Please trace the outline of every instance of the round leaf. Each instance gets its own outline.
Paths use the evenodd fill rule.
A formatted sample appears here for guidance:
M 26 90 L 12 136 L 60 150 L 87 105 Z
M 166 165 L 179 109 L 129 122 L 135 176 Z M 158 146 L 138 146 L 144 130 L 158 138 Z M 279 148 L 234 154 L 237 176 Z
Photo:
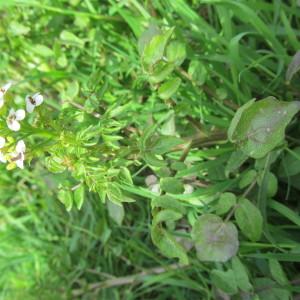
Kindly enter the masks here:
M 211 214 L 206 214 L 199 217 L 199 218 L 194 225 L 192 232 L 192 237 L 195 242 L 195 246 L 197 251 L 197 255 L 200 261 L 213 261 L 224 262 L 228 260 L 237 253 L 239 245 L 238 238 L 238 232 L 236 228 L 233 223 L 229 222 L 225 223 L 221 218 L 215 215 Z

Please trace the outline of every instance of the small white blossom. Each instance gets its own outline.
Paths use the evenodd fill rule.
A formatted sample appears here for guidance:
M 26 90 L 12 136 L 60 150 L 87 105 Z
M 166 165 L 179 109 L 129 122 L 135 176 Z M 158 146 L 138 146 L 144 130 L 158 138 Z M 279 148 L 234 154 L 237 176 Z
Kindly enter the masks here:
M 5 138 L 4 138 L 0 136 L 0 149 L 1 149 L 5 146 L 6 142 Z M 2 151 L 0 151 L 0 162 L 5 163 L 6 163 L 6 159 L 4 153 L 3 155 Z
M 0 136 L 0 149 L 1 149 L 5 146 L 6 142 L 5 138 Z
M 28 113 L 32 113 L 33 112 L 35 108 L 43 103 L 43 96 L 39 93 L 37 93 L 32 96 L 26 96 L 26 109 Z
M 0 151 L 0 162 L 2 163 L 6 163 L 7 161 L 4 154 Z
M 7 91 L 11 86 L 11 83 L 8 83 L 6 84 L 0 88 L 0 109 L 3 106 L 4 102 L 4 96 Z
M 21 140 L 17 143 L 15 152 L 12 153 L 12 154 L 11 162 L 14 162 L 19 168 L 24 169 L 24 164 L 25 156 L 26 146 L 23 140 Z
M 20 109 L 16 111 L 12 108 L 11 110 L 10 108 L 9 114 L 6 121 L 9 128 L 10 129 L 13 131 L 19 131 L 21 126 L 19 122 L 25 118 L 25 111 L 22 109 Z

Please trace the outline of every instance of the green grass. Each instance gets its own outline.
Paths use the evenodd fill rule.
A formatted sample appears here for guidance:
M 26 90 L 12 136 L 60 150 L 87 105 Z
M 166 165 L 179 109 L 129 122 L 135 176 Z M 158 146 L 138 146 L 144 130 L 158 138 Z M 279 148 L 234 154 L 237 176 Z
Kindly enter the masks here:
M 230 269 L 231 263 L 200 262 L 193 249 L 189 253 L 190 263 L 186 266 L 179 265 L 176 258 L 168 258 L 152 243 L 151 226 L 155 212 L 150 204 L 154 195 L 145 184 L 145 177 L 150 174 L 190 181 L 194 184 L 194 193 L 173 195 L 184 207 L 185 213 L 176 229 L 189 229 L 176 235 L 190 239 L 189 231 L 199 215 L 214 212 L 220 194 L 227 190 L 241 196 L 245 191 L 239 187 L 239 179 L 251 168 L 266 175 L 270 170 L 278 179 L 278 190 L 272 197 L 268 197 L 268 181 L 264 180 L 246 195 L 259 206 L 264 217 L 263 237 L 258 241 L 249 241 L 240 231 L 240 246 L 238 255 L 247 269 L 253 290 L 247 294 L 250 298 L 257 294 L 264 300 L 283 291 L 292 293 L 279 299 L 295 299 L 299 293 L 299 223 L 299 172 L 288 177 L 283 174 L 285 160 L 289 164 L 289 153 L 296 163 L 300 157 L 295 149 L 299 144 L 299 120 L 297 115 L 288 127 L 286 144 L 272 151 L 268 161 L 249 159 L 230 176 L 226 176 L 226 164 L 237 147 L 227 141 L 226 132 L 237 109 L 253 98 L 262 99 L 271 95 L 286 102 L 299 99 L 299 73 L 290 82 L 286 82 L 286 71 L 293 55 L 299 50 L 300 20 L 298 1 L 230 0 L 189 1 L 185 0 L 121 1 L 78 0 L 0 1 L 0 85 L 12 79 L 16 84 L 8 96 L 10 102 L 20 106 L 26 94 L 40 91 L 46 99 L 39 116 L 40 125 L 33 128 L 24 124 L 23 138 L 28 138 L 30 147 L 25 169 L 8 171 L 0 164 L 0 299 L 129 299 L 216 299 L 215 285 L 210 276 L 212 269 L 225 270 Z M 157 89 L 161 84 L 151 84 L 137 48 L 139 37 L 152 21 L 163 31 L 174 26 L 173 38 L 186 46 L 186 58 L 169 76 L 181 78 L 180 87 L 174 95 L 165 100 L 160 98 Z M 121 167 L 129 168 L 134 184 L 115 183 L 122 197 L 128 197 L 136 201 L 124 204 L 125 216 L 121 225 L 116 223 L 109 214 L 107 205 L 100 200 L 99 182 L 105 177 L 105 185 L 114 184 L 115 177 L 110 172 Z M 169 170 L 155 167 L 140 153 L 139 144 L 146 143 L 147 129 L 157 123 L 157 133 L 180 137 L 183 142 L 163 154 Z M 53 174 L 45 157 L 67 155 L 86 166 L 85 172 L 90 172 L 89 181 L 72 168 L 60 174 Z M 85 200 L 81 210 L 73 208 L 69 213 L 59 199 L 59 188 L 71 189 L 83 180 L 86 187 Z M 268 266 L 270 258 L 279 261 L 288 279 L 287 284 L 271 287 L 278 280 Z M 91 161 L 81 147 L 87 134 L 107 137 L 102 144 L 88 148 Z M 172 170 L 172 163 L 184 160 L 187 166 Z M 256 278 L 270 278 L 273 283 L 259 285 Z M 246 299 L 241 292 L 230 299 Z M 7 134 L 7 129 L 0 127 L 0 136 Z M 183 160 L 184 150 L 190 142 L 190 148 Z M 175 230 L 175 222 L 165 225 Z M 265 289 L 273 294 L 264 296 Z M 118 136 L 124 137 L 118 144 Z

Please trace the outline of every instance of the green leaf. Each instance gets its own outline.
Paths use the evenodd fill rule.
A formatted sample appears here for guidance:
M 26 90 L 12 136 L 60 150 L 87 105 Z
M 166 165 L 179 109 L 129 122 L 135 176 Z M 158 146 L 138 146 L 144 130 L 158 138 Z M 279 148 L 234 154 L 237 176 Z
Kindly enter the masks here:
M 171 209 L 165 209 L 161 210 L 154 214 L 151 230 L 151 234 L 153 242 L 160 250 L 164 255 L 171 258 L 175 257 L 179 258 L 180 263 L 184 264 L 188 264 L 188 258 L 185 250 L 176 240 L 172 235 L 162 228 L 161 223 L 166 222 L 175 221 L 181 219 L 183 215 L 179 212 Z
M 280 263 L 275 259 L 269 259 L 269 266 L 270 272 L 274 280 L 281 285 L 287 285 L 289 281 L 288 280 L 286 275 Z
M 151 204 L 152 209 L 159 207 L 162 208 L 166 209 L 170 209 L 178 212 L 182 214 L 186 214 L 186 210 L 183 205 L 180 201 L 168 195 L 161 195 L 163 196 L 156 197 L 152 199 Z
M 255 101 L 255 99 L 252 99 L 239 108 L 236 112 L 232 120 L 228 129 L 228 137 L 229 141 L 234 142 L 235 142 L 234 138 L 234 134 L 237 129 L 242 116 L 247 109 L 252 106 L 252 105 Z
M 154 244 L 159 248 L 163 255 L 170 258 L 178 258 L 180 263 L 185 265 L 189 263 L 188 257 L 185 250 L 175 239 L 172 235 L 165 230 L 159 226 L 156 226 L 152 228 L 151 232 L 151 236 Z
M 224 193 L 222 193 L 218 201 L 218 203 L 216 207 L 216 212 L 219 216 L 220 215 L 227 213 L 236 203 L 236 198 L 235 194 L 228 192 Z
M 227 294 L 232 295 L 236 294 L 238 291 L 238 289 L 233 270 L 224 271 L 218 270 L 217 271 L 216 269 L 211 271 L 210 277 L 213 285 Z
M 68 65 L 68 61 L 66 56 L 65 53 L 61 54 L 57 59 L 57 61 L 56 61 L 59 66 L 63 68 L 67 66 Z
M 160 181 L 160 186 L 162 190 L 168 193 L 175 194 L 183 194 L 184 190 L 184 186 L 182 182 L 178 179 L 171 177 L 165 177 L 167 178 L 162 178 Z
M 278 182 L 277 178 L 273 173 L 269 172 L 265 173 L 266 179 L 265 181 L 267 185 L 267 195 L 270 199 L 271 198 L 276 195 L 276 194 L 278 190 Z M 262 172 L 258 178 L 258 184 L 261 186 L 263 178 L 262 175 L 263 174 Z
M 28 27 L 22 24 L 12 20 L 13 21 L 9 22 L 8 32 L 13 36 L 19 36 L 28 34 L 30 31 L 30 27 Z
M 124 208 L 122 204 L 117 204 L 109 200 L 107 202 L 108 213 L 111 218 L 120 226 L 121 226 L 124 218 L 125 212 L 124 213 Z
M 254 181 L 255 181 L 257 176 L 257 172 L 256 171 L 252 169 L 253 170 L 249 170 L 242 174 L 241 178 L 239 182 L 239 188 L 242 189 L 248 186 Z
M 149 153 L 145 153 L 144 152 L 143 157 L 147 164 L 151 165 L 149 166 L 158 167 L 163 167 L 167 164 L 162 160 L 158 159 L 155 155 L 156 154 Z
M 161 33 L 160 29 L 154 24 L 152 24 L 154 23 L 150 24 L 148 29 L 143 32 L 138 41 L 138 50 L 140 55 L 144 55 L 143 54 L 145 48 L 155 36 L 160 35 Z
M 163 222 L 171 221 L 175 221 L 180 219 L 182 218 L 182 214 L 178 212 L 171 209 L 163 209 L 165 210 L 160 210 L 160 211 L 156 213 L 153 219 L 152 224 L 154 227 Z
M 61 173 L 65 171 L 66 170 L 66 166 L 62 163 L 65 161 L 61 158 L 56 156 L 45 157 L 45 164 L 47 168 L 50 172 L 57 173 Z
M 293 102 L 288 102 L 278 101 L 273 97 L 269 97 L 257 102 L 250 101 L 239 109 L 234 117 L 228 130 L 228 137 L 231 142 L 238 144 L 242 151 L 246 154 L 256 159 L 264 157 L 270 151 L 283 142 L 285 133 L 285 129 L 293 117 L 299 110 L 300 106 L 300 102 L 295 101 Z
M 158 35 L 154 35 L 154 36 L 147 45 L 145 45 L 142 58 L 145 65 L 151 67 L 156 63 L 162 59 L 164 54 L 167 43 L 171 36 L 173 32 L 174 28 L 172 28 L 163 33 Z
M 174 147 L 179 145 L 183 143 L 183 140 L 174 136 L 170 136 L 162 135 L 162 136 L 151 138 L 147 144 L 147 149 L 153 153 L 157 155 L 161 155 L 173 149 Z
M 290 221 L 300 227 L 300 217 L 298 212 L 293 210 L 292 210 L 285 205 L 282 204 L 282 203 L 272 200 L 271 199 L 268 203 L 268 206 L 273 209 L 277 211 L 280 214 L 285 217 Z
M 202 261 L 215 261 L 224 262 L 228 260 L 236 254 L 238 250 L 239 245 L 238 238 L 238 232 L 236 228 L 233 223 L 229 222 L 225 223 L 221 218 L 215 215 L 211 214 L 206 214 L 201 216 L 200 216 L 194 225 L 192 231 L 192 239 L 194 240 L 198 258 Z
M 172 41 L 167 47 L 166 51 L 166 55 L 168 62 L 171 62 L 175 64 L 176 66 L 180 66 L 183 62 L 185 60 L 186 54 L 186 48 L 184 44 L 178 41 Z
M 33 52 L 43 57 L 52 57 L 54 55 L 54 51 L 50 48 L 44 45 L 37 44 L 33 46 L 32 49 Z
M 58 198 L 62 204 L 63 203 L 65 206 L 67 211 L 70 211 L 72 209 L 73 201 L 73 196 L 70 190 L 59 190 L 58 194 Z
M 151 75 L 150 74 L 149 81 L 154 84 L 161 82 L 166 79 L 167 76 L 171 74 L 174 69 L 174 64 L 161 62 L 155 67 L 153 72 Z
M 76 80 L 71 82 L 68 85 L 65 95 L 68 99 L 72 100 L 78 95 L 80 87 L 79 86 L 78 80 L 77 82 Z
M 190 63 L 188 70 L 188 74 L 191 76 L 193 81 L 197 82 L 198 85 L 202 85 L 206 82 L 208 75 L 207 69 L 206 69 L 205 65 L 198 60 L 192 60 Z
M 243 152 L 240 150 L 239 150 L 232 152 L 232 153 L 226 165 L 225 172 L 227 177 L 230 173 L 237 171 L 239 167 L 241 167 L 244 162 L 248 159 L 248 155 L 247 155 Z
M 119 172 L 118 177 L 121 183 L 124 183 L 129 185 L 133 185 L 133 182 L 130 171 L 126 167 L 122 167 Z
M 279 178 L 280 177 L 290 177 L 296 175 L 300 173 L 300 147 L 297 147 L 293 149 L 289 149 L 289 152 L 286 153 L 282 159 L 280 165 L 278 173 Z
M 245 292 L 248 292 L 252 290 L 252 286 L 249 280 L 249 277 L 245 266 L 244 265 L 236 255 L 232 260 L 232 269 L 234 273 L 236 282 L 239 289 L 240 289 Z
M 291 296 L 289 291 L 282 288 L 279 288 L 276 283 L 272 280 L 268 278 L 256 278 L 254 282 L 255 288 L 258 292 L 256 293 L 259 295 L 259 299 L 264 300 L 291 300 L 290 296 Z
M 160 98 L 166 100 L 170 98 L 171 96 L 175 94 L 181 83 L 181 79 L 179 78 L 173 78 L 161 85 L 161 86 L 158 91 L 158 94 Z
M 291 81 L 291 80 L 296 73 L 300 70 L 300 51 L 297 51 L 295 55 L 293 57 L 288 67 L 286 74 L 286 79 L 287 81 Z
M 63 30 L 60 35 L 60 39 L 66 44 L 72 45 L 76 45 L 80 47 L 83 47 L 84 45 L 84 41 L 76 36 L 76 35 L 69 31 L 65 30 Z
M 84 201 L 85 191 L 84 185 L 82 183 L 74 192 L 74 201 L 76 205 L 77 209 L 79 209 L 80 210 Z
M 107 189 L 107 195 L 108 199 L 118 205 L 124 200 L 124 198 L 120 189 L 116 184 L 110 184 Z
M 237 207 L 235 211 L 235 218 L 239 227 L 245 236 L 249 238 L 250 240 L 254 242 L 259 240 L 261 236 L 263 227 L 263 219 L 261 214 L 257 207 L 251 203 L 248 199 L 244 198 L 242 198 L 239 202 Z

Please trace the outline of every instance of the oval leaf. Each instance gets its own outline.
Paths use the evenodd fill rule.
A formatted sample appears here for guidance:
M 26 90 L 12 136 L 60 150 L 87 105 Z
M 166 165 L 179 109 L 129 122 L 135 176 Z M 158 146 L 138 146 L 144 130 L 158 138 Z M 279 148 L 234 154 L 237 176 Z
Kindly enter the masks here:
M 180 85 L 181 81 L 181 79 L 179 78 L 174 78 L 170 80 L 161 85 L 161 86 L 158 91 L 159 97 L 165 100 L 169 99 L 173 94 L 175 94 Z
M 227 294 L 232 295 L 237 293 L 238 291 L 237 283 L 236 283 L 234 271 L 230 269 L 231 270 L 226 271 L 216 270 L 212 270 L 211 274 L 211 278 L 213 285 L 225 292 Z
M 257 159 L 263 157 L 281 143 L 284 139 L 285 129 L 295 114 L 299 111 L 300 105 L 299 101 L 289 102 L 278 101 L 273 97 L 269 97 L 257 102 L 250 101 L 243 106 L 237 111 L 235 116 L 232 121 L 228 131 L 228 137 L 230 141 L 237 144 L 245 154 Z
M 242 198 L 238 204 L 238 206 L 235 211 L 235 218 L 237 222 L 237 223 L 244 235 L 254 242 L 260 239 L 262 233 L 263 225 L 263 219 L 261 214 L 258 208 L 247 199 L 246 198 Z
M 206 214 L 199 217 L 199 218 L 194 225 L 192 232 L 192 237 L 195 242 L 197 253 L 199 260 L 204 261 L 215 261 L 224 262 L 228 260 L 237 253 L 239 245 L 238 238 L 238 232 L 236 228 L 233 223 L 229 222 L 225 223 L 221 218 L 215 215 L 211 214 Z

